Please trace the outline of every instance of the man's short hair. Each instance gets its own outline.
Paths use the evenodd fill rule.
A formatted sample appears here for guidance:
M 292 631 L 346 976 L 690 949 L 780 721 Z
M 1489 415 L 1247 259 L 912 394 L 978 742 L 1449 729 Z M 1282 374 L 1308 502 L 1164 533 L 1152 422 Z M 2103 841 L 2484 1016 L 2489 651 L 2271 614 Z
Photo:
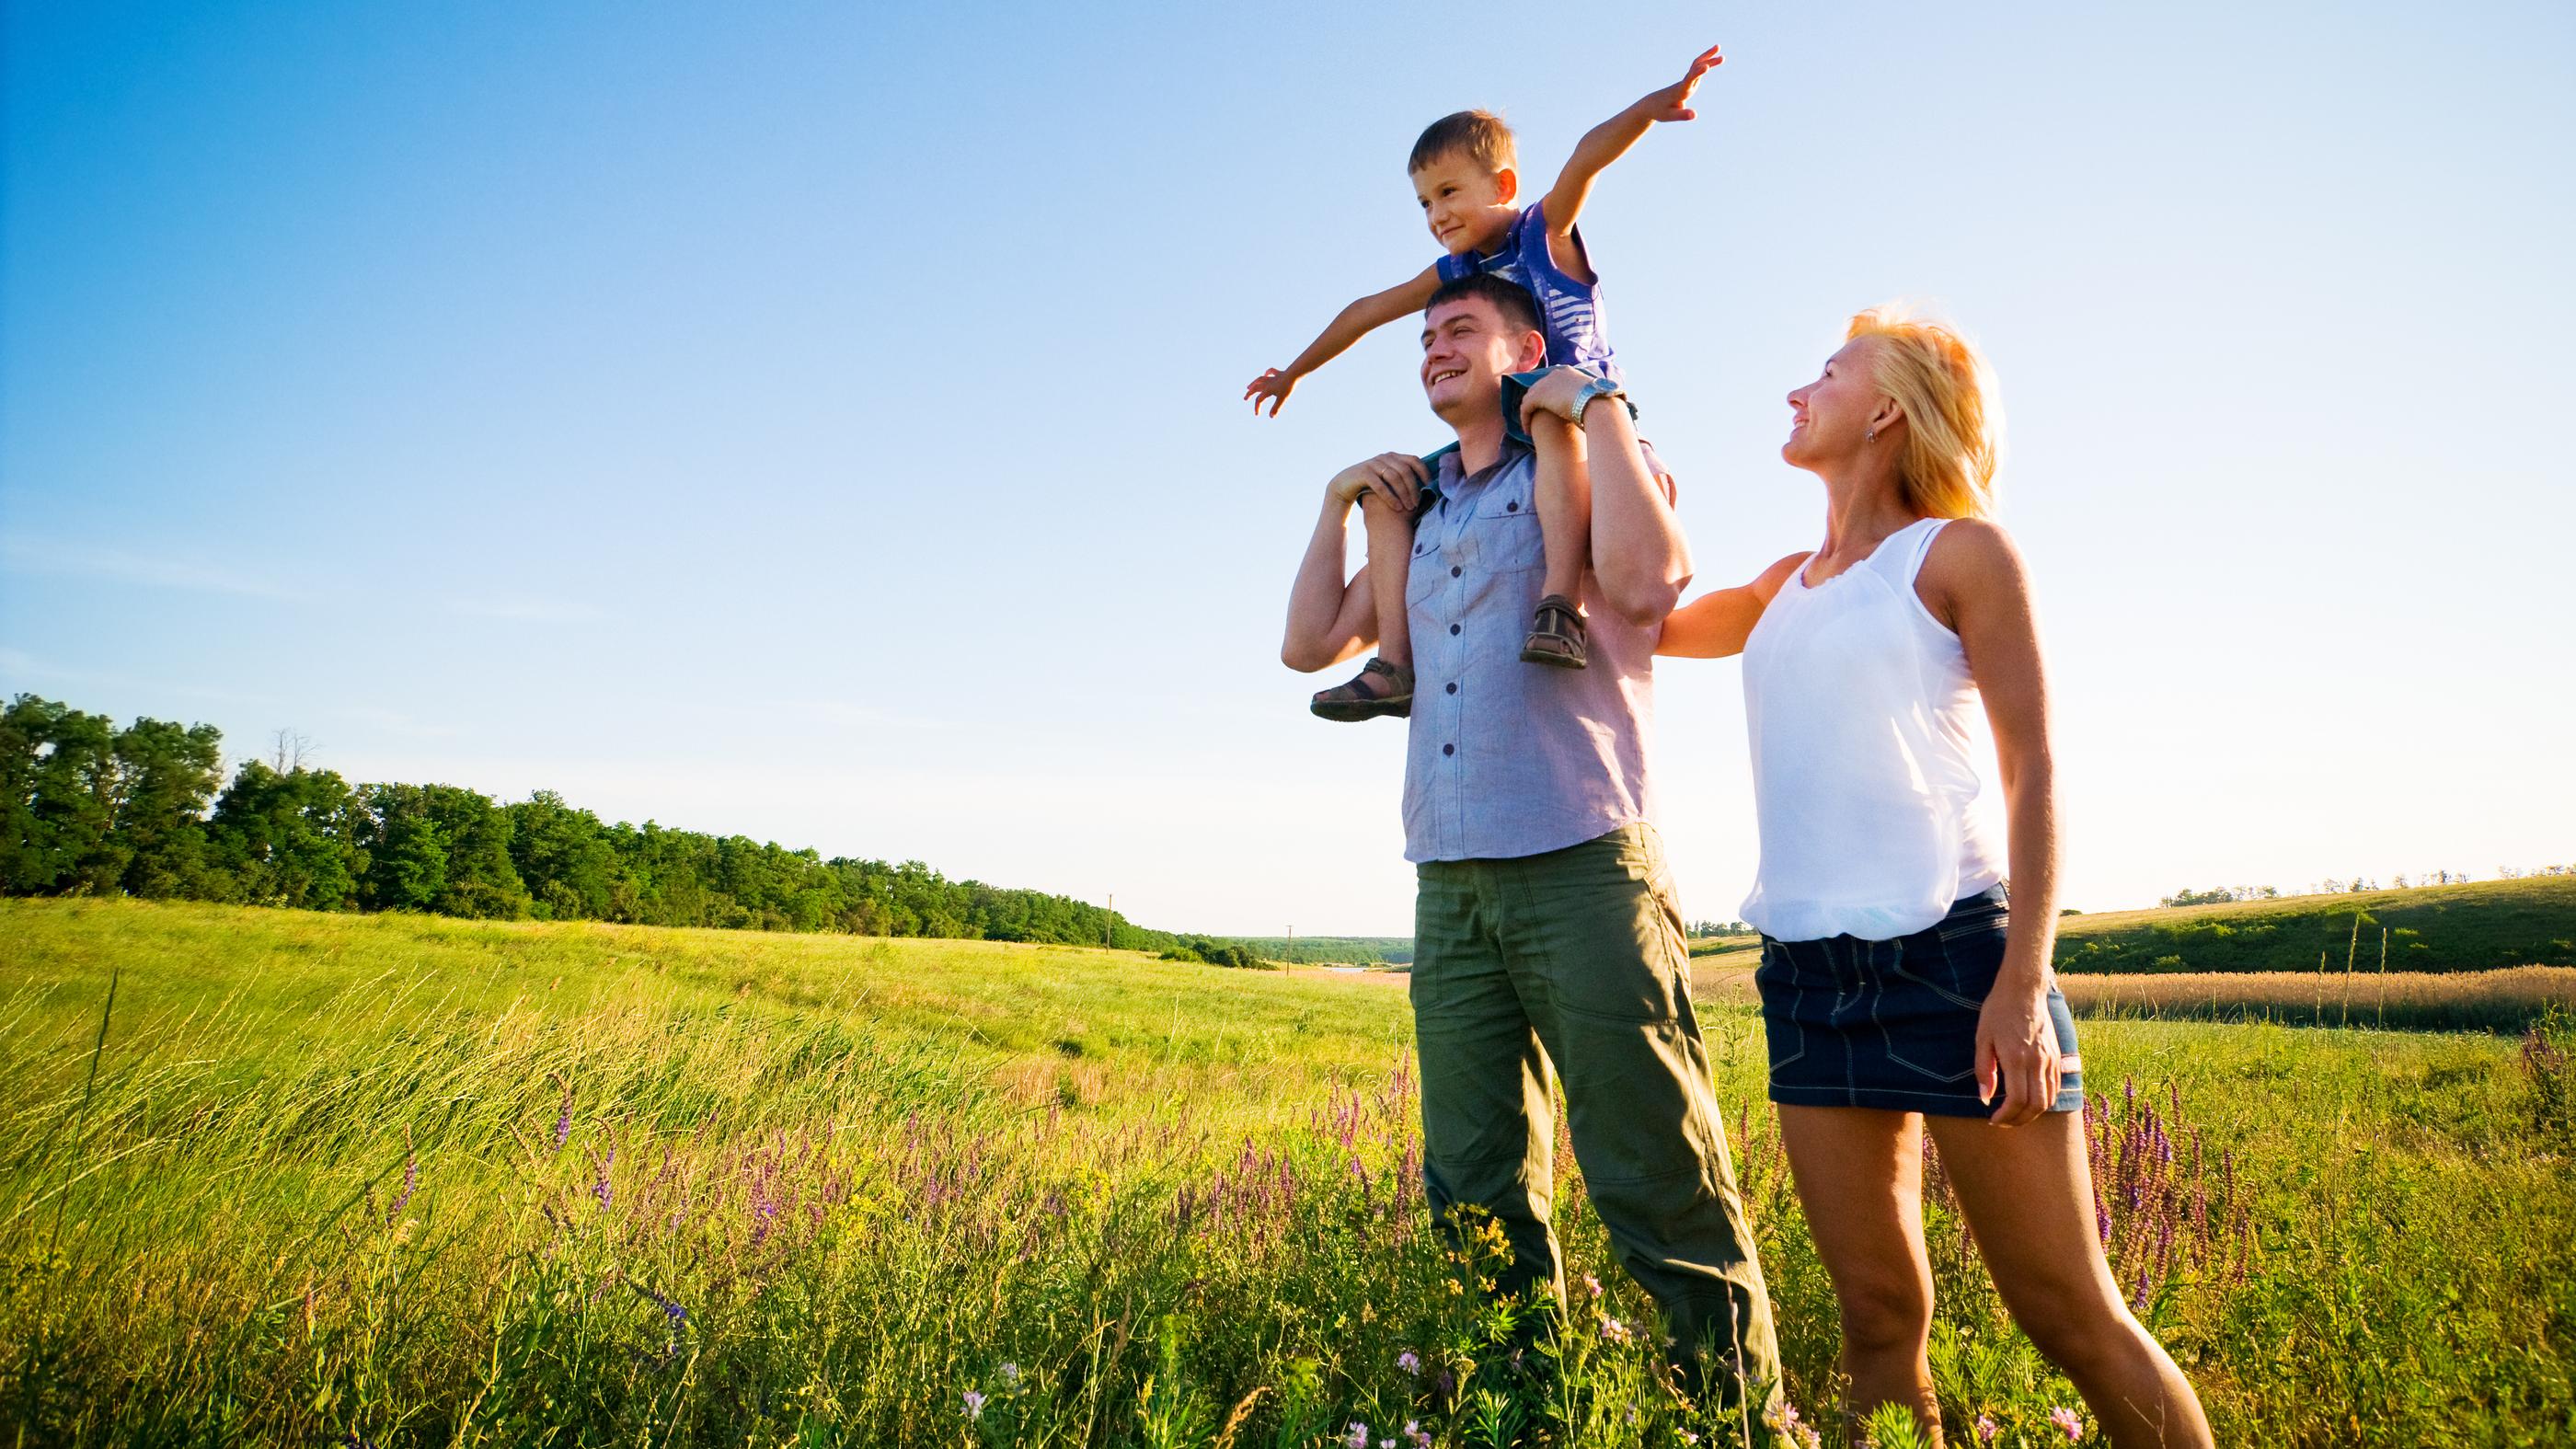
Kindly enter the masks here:
M 1448 302 L 1469 298 L 1481 298 L 1493 306 L 1507 326 L 1516 332 L 1525 331 L 1546 333 L 1537 301 L 1528 289 L 1505 278 L 1488 273 L 1476 273 L 1441 283 L 1426 303 L 1424 314 Z
M 1478 109 L 1454 113 L 1432 123 L 1418 138 L 1407 161 L 1407 175 L 1454 154 L 1465 156 L 1490 174 L 1517 167 L 1516 144 L 1512 131 L 1501 118 L 1488 111 Z

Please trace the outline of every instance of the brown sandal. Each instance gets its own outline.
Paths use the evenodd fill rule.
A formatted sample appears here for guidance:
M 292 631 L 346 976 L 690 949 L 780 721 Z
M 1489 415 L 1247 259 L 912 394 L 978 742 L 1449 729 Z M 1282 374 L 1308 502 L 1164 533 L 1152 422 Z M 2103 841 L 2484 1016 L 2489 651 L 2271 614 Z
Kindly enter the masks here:
M 1414 687 L 1413 670 L 1373 657 L 1352 680 L 1313 695 L 1310 706 L 1314 715 L 1339 722 L 1355 722 L 1381 716 L 1409 717 Z M 1375 677 L 1384 677 L 1382 686 Z
M 1523 661 L 1570 669 L 1586 669 L 1588 661 L 1585 623 L 1577 605 L 1563 595 L 1549 594 L 1539 601 L 1534 612 L 1531 631 L 1525 641 L 1520 656 Z

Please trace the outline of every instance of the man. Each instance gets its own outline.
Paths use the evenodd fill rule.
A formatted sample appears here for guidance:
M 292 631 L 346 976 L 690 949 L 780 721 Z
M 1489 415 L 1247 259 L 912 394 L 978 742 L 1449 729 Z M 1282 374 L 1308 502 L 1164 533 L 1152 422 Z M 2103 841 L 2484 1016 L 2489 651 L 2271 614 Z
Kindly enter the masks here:
M 1639 450 L 1623 400 L 1577 369 L 1557 369 L 1531 387 L 1520 419 L 1505 412 L 1504 378 L 1544 365 L 1544 337 L 1530 293 L 1497 277 L 1471 276 L 1440 287 L 1424 311 L 1420 376 L 1429 403 L 1458 439 L 1430 459 L 1385 453 L 1335 475 L 1293 588 L 1282 655 L 1291 668 L 1316 671 L 1367 649 L 1377 629 L 1367 577 L 1345 580 L 1345 521 L 1358 499 L 1410 513 L 1423 499 L 1406 590 L 1416 675 L 1404 804 L 1408 857 L 1419 869 L 1412 993 L 1421 1063 L 1426 1189 L 1436 1218 L 1464 1206 L 1493 1214 L 1514 1254 L 1500 1289 L 1563 1295 L 1561 1256 L 1552 1231 L 1552 1067 L 1564 1089 L 1575 1152 L 1621 1263 L 1655 1296 L 1682 1345 L 1712 1347 L 1727 1371 L 1715 1387 L 1730 1399 L 1744 1381 L 1776 1400 L 1780 1370 L 1768 1299 L 1735 1184 L 1688 989 L 1682 922 L 1654 826 L 1645 757 L 1654 642 L 1691 572 L 1684 536 Z M 1591 667 L 1578 671 L 1525 664 L 1520 654 L 1545 567 L 1535 506 L 1544 474 L 1561 468 L 1589 471 L 1592 564 L 1583 584 Z

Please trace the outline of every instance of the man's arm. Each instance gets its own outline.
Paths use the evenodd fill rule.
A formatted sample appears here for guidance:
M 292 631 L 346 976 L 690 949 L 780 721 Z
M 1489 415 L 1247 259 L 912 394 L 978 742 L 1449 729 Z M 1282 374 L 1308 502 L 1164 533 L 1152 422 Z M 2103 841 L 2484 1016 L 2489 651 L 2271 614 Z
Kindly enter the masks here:
M 1725 658 L 1741 653 L 1756 623 L 1791 573 L 1810 556 L 1802 552 L 1777 561 L 1749 584 L 1711 592 L 1673 610 L 1666 620 L 1654 651 L 1659 655 L 1695 658 Z
M 1387 505 L 1412 509 L 1427 475 L 1417 456 L 1390 452 L 1345 468 L 1328 483 L 1322 509 L 1293 583 L 1281 653 L 1282 663 L 1299 672 L 1315 672 L 1352 657 L 1376 642 L 1378 626 L 1367 572 L 1345 578 L 1347 517 L 1363 493 L 1375 491 Z
M 1596 280 L 1573 238 L 1574 227 L 1598 174 L 1630 149 L 1654 123 L 1688 121 L 1696 117 L 1688 102 L 1705 74 L 1723 61 L 1718 47 L 1712 47 L 1693 59 L 1681 82 L 1650 93 L 1585 134 L 1542 203 L 1551 257 L 1558 269 L 1586 284 Z
M 1270 416 L 1275 416 L 1297 383 L 1347 349 L 1372 330 L 1409 314 L 1421 312 L 1440 283 L 1436 262 L 1412 279 L 1393 287 L 1361 298 L 1347 305 L 1312 343 L 1285 369 L 1270 368 L 1247 385 L 1245 394 L 1257 414 L 1266 399 L 1270 404 Z
M 1662 484 L 1647 468 L 1622 397 L 1597 395 L 1588 399 L 1581 433 L 1567 420 L 1567 411 L 1591 376 L 1578 368 L 1558 367 L 1530 387 L 1522 403 L 1522 423 L 1544 459 L 1554 449 L 1573 449 L 1573 466 L 1587 467 L 1591 493 L 1591 567 L 1613 611 L 1640 627 L 1660 625 L 1672 611 L 1693 573 L 1687 543 Z

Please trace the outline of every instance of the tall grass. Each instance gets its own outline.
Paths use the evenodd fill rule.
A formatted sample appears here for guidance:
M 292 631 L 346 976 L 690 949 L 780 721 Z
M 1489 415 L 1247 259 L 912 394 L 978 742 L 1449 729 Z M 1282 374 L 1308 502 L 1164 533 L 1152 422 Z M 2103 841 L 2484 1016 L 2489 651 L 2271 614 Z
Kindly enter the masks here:
M 1175 965 L 1076 949 L 324 916 L 107 902 L 0 907 L 0 1421 L 27 1443 L 652 1443 L 1241 1445 L 1730 1442 L 1746 1426 L 1663 1388 L 1645 1299 L 1613 1268 L 1566 1143 L 1557 1144 L 1573 1310 L 1553 1329 L 1471 1291 L 1495 1266 L 1489 1232 L 1444 1239 L 1422 1214 L 1407 1012 L 1382 986 Z M 2576 1210 L 2533 1063 L 2568 1045 L 2117 1021 L 2087 1034 L 2104 1233 L 2123 1286 L 2204 1388 L 2226 1443 L 2538 1442 L 2576 1430 Z M 1714 1010 L 1705 1020 L 1780 1321 L 1791 1401 L 1833 1442 L 1834 1316 L 1761 1094 L 1759 1020 Z M 1935 1176 L 1929 1220 L 1941 1306 L 1933 1362 L 1955 1443 L 1982 1414 L 2009 1443 L 2066 1442 L 2049 1415 L 2077 1401 L 2004 1318 Z

